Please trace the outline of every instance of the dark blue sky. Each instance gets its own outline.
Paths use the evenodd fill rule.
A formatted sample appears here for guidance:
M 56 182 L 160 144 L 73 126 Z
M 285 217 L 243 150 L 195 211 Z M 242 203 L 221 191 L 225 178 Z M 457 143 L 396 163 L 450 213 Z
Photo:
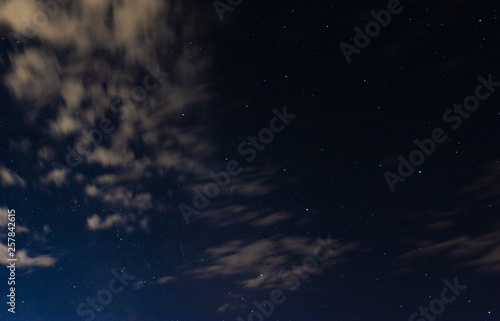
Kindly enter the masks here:
M 500 267 L 499 166 L 500 66 L 497 54 L 500 16 L 496 3 L 482 1 L 400 1 L 398 12 L 394 1 L 340 3 L 329 1 L 227 1 L 214 2 L 224 13 L 222 22 L 212 2 L 150 0 L 144 1 L 46 1 L 44 7 L 32 1 L 0 1 L 0 190 L 0 262 L 7 267 L 8 209 L 16 209 L 16 254 L 15 315 L 5 302 L 0 310 L 0 320 L 107 320 L 325 320 L 499 320 L 498 295 Z M 366 44 L 365 27 L 373 24 L 375 14 L 385 25 Z M 7 303 L 9 270 L 0 268 L 1 295 Z M 341 47 L 353 49 L 346 59 Z M 426 142 L 421 150 L 414 140 Z

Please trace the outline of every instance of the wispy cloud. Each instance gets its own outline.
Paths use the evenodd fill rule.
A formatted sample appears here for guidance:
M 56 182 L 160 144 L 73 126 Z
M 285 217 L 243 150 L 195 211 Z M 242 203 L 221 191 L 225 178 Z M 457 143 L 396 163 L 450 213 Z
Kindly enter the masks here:
M 426 221 L 425 226 L 416 226 L 415 229 L 426 230 L 425 236 L 418 241 L 409 243 L 415 248 L 399 256 L 400 268 L 397 273 L 409 272 L 411 263 L 417 260 L 427 260 L 431 258 L 440 258 L 455 266 L 468 267 L 480 273 L 486 273 L 494 275 L 500 275 L 500 241 L 498 237 L 500 230 L 500 220 L 494 216 L 489 217 L 483 227 L 482 232 L 478 233 L 478 228 L 464 228 L 463 221 L 464 215 L 486 215 L 483 213 L 490 213 L 492 208 L 497 206 L 499 202 L 500 167 L 497 162 L 484 165 L 480 178 L 472 182 L 460 191 L 458 201 L 446 204 L 441 208 L 433 209 L 419 215 Z M 472 208 L 472 204 L 483 204 L 479 208 L 475 205 Z M 476 224 L 482 224 L 479 219 Z
M 210 265 L 198 268 L 190 272 L 197 278 L 208 279 L 231 276 L 238 276 L 242 287 L 247 289 L 258 288 L 275 288 L 284 286 L 280 276 L 282 271 L 290 268 L 292 264 L 312 255 L 318 246 L 317 239 L 294 236 L 285 236 L 281 235 L 253 241 L 237 240 L 230 241 L 218 246 L 207 249 L 205 253 L 210 259 Z M 330 260 L 326 262 L 313 273 L 321 274 L 335 263 L 341 262 L 345 260 L 344 254 L 352 251 L 359 246 L 355 243 L 350 243 L 333 250 Z
M 55 264 L 59 260 L 51 255 L 33 255 L 34 251 L 27 249 L 20 248 L 20 244 L 16 243 L 16 247 L 15 258 L 17 259 L 16 264 L 17 268 L 45 267 L 49 267 Z M 50 230 L 47 224 L 43 228 L 43 235 L 34 230 L 31 230 L 25 226 L 16 224 L 15 231 L 16 235 L 13 240 L 18 240 L 19 234 L 26 233 L 28 238 L 35 242 L 40 243 L 46 242 L 46 235 Z M 8 225 L 8 207 L 0 206 L 0 228 L 5 229 Z M 8 261 L 9 257 L 3 254 L 0 258 L 0 262 L 3 266 L 12 263 L 12 261 Z M 0 253 L 8 253 L 8 247 L 4 244 L 0 242 Z M 3 233 L 3 230 L 0 234 L 2 239 L 1 242 L 8 242 L 8 235 Z
M 55 264 L 58 260 L 50 255 L 46 255 L 30 256 L 27 250 L 24 249 L 16 251 L 16 268 L 44 267 L 50 267 Z M 3 265 L 7 265 L 13 262 L 8 261 L 8 257 L 4 255 L 4 256 L 0 257 L 0 263 Z M 8 249 L 5 245 L 0 243 L 0 251 L 3 253 L 7 253 Z
M 124 227 L 133 228 L 128 224 L 135 220 L 133 215 L 129 215 L 123 216 L 119 214 L 115 214 L 107 216 L 103 221 L 99 215 L 95 214 L 87 218 L 87 227 L 92 230 L 100 230 L 109 228 L 114 227 Z
M 15 173 L 4 166 L 0 164 L 0 184 L 5 187 L 9 187 L 13 186 L 18 187 L 25 188 L 27 184 L 25 180 Z

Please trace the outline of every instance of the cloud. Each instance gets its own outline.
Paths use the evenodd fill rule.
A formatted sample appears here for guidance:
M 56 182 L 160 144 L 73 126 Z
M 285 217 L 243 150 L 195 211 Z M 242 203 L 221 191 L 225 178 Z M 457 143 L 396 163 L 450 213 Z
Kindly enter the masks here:
M 30 152 L 29 151 L 31 147 L 31 143 L 29 139 L 25 138 L 22 138 L 16 141 L 12 140 L 9 140 L 9 149 L 13 151 L 18 151 L 24 153 Z
M 134 161 L 135 157 L 134 153 L 127 148 L 121 151 L 115 150 L 111 150 L 102 147 L 98 147 L 88 158 L 89 164 L 99 164 L 105 167 L 112 167 L 117 166 L 124 167 Z
M 191 222 L 205 220 L 211 225 L 215 227 L 221 228 L 237 224 L 250 224 L 257 227 L 269 226 L 288 219 L 292 219 L 292 215 L 282 212 L 277 212 L 272 208 L 260 208 L 259 206 L 251 205 L 246 201 L 249 197 L 266 196 L 270 196 L 279 189 L 275 186 L 283 186 L 289 183 L 289 181 L 282 181 L 276 177 L 278 172 L 276 168 L 268 168 L 264 170 L 253 167 L 246 168 L 237 176 L 232 176 L 229 184 L 225 187 L 220 186 L 219 193 L 215 198 L 207 198 L 210 202 L 210 206 L 205 209 L 198 215 L 194 215 L 189 218 Z M 214 180 L 208 176 L 208 172 L 215 170 L 207 170 L 202 177 L 197 176 L 192 185 L 184 184 L 189 191 L 190 189 L 190 195 L 194 195 L 193 189 L 197 189 L 202 192 L 208 184 L 214 183 Z M 232 201 L 225 201 L 230 198 Z M 192 202 L 188 205 L 193 206 Z
M 5 228 L 3 227 L 7 227 L 9 222 L 10 222 L 8 219 L 8 210 L 10 210 L 6 207 L 0 207 L 0 227 Z M 18 233 L 29 233 L 29 229 L 27 227 L 16 224 L 15 232 Z
M 134 228 L 129 224 L 135 221 L 134 215 L 123 216 L 119 214 L 108 215 L 103 221 L 96 213 L 92 216 L 87 218 L 87 227 L 92 230 L 96 231 L 97 230 L 107 229 L 113 227 L 119 227 L 126 228 L 131 231 Z
M 149 228 L 150 222 L 150 217 L 145 217 L 139 221 L 139 227 L 143 230 L 147 232 L 150 232 L 150 226 Z
M 193 221 L 200 219 L 200 220 L 207 219 L 211 225 L 221 228 L 237 224 L 249 224 L 258 227 L 270 226 L 279 222 L 292 218 L 291 215 L 283 212 L 275 213 L 273 209 L 266 209 L 260 210 L 254 209 L 250 206 L 241 204 L 222 204 L 212 209 L 202 211 L 197 217 L 193 217 Z
M 111 205 L 124 209 L 124 213 L 88 211 L 81 223 L 81 228 L 108 233 L 114 228 L 124 229 L 128 232 L 149 233 L 154 227 L 156 218 L 148 212 L 169 208 L 171 200 L 153 202 L 156 180 L 175 175 L 175 181 L 197 180 L 210 172 L 208 162 L 218 149 L 199 120 L 206 121 L 206 104 L 211 98 L 207 82 L 203 76 L 210 62 L 208 48 L 204 48 L 199 33 L 209 19 L 199 17 L 184 4 L 159 0 L 89 0 L 85 1 L 72 1 L 60 6 L 59 11 L 45 26 L 38 28 L 36 36 L 29 38 L 27 44 L 19 44 L 20 52 L 8 52 L 9 67 L 0 77 L 20 113 L 27 116 L 20 121 L 26 130 L 36 134 L 15 147 L 38 157 L 31 178 L 40 192 L 52 195 L 64 191 L 70 183 L 73 192 L 81 191 L 78 205 L 86 206 L 96 200 L 102 208 Z M 33 0 L 3 0 L 0 5 L 0 21 L 5 22 L 8 30 L 19 36 L 23 33 L 22 17 L 29 19 L 40 9 Z M 102 141 L 92 148 L 92 152 L 75 167 L 66 163 L 67 147 L 74 149 L 86 138 L 83 132 L 97 129 L 104 118 L 109 119 L 116 130 L 104 135 Z M 26 266 L 50 266 L 58 259 L 31 252 L 23 252 Z M 148 90 L 145 98 L 133 104 L 129 103 L 136 87 L 149 75 L 149 84 L 159 83 L 155 90 Z M 0 168 L 0 175 L 10 174 L 0 182 L 26 186 L 26 182 L 12 172 L 7 172 Z M 46 234 L 32 232 L 30 236 L 40 243 L 46 243 Z M 115 110 L 113 103 L 120 100 L 130 107 L 122 114 L 121 104 Z M 51 167 L 54 161 L 69 167 L 74 171 Z M 168 77 L 155 77 L 158 68 L 164 73 L 170 73 Z M 166 190 L 175 190 L 179 185 L 169 182 Z M 153 186 L 151 191 L 136 188 L 140 185 Z M 172 277 L 165 277 L 161 282 L 173 282 Z
M 145 210 L 152 208 L 152 198 L 151 194 L 147 193 L 133 193 L 130 189 L 123 187 L 98 187 L 95 185 L 88 185 L 85 187 L 85 191 L 88 195 L 88 196 L 97 198 L 105 202 L 110 203 L 118 204 L 121 206 L 128 208 L 133 208 Z
M 57 259 L 49 255 L 43 255 L 31 256 L 28 254 L 28 250 L 20 249 L 18 243 L 16 243 L 16 248 L 15 257 L 16 268 L 45 267 L 53 266 L 57 261 Z M 16 221 L 16 225 L 15 229 L 16 235 L 22 233 L 27 233 L 32 240 L 36 242 L 46 242 L 45 236 L 50 229 L 47 224 L 43 227 L 44 231 L 43 236 L 36 232 L 31 230 L 24 226 L 20 225 L 19 226 Z M 8 208 L 3 206 L 0 209 L 0 228 L 5 229 L 8 225 L 9 222 L 8 217 Z M 6 255 L 0 255 L 0 262 L 3 266 L 12 263 L 12 261 L 8 261 L 9 257 Z M 4 244 L 0 242 L 0 253 L 8 253 L 8 247 Z M 0 235 L 2 238 L 2 242 L 7 240 L 8 235 L 2 231 Z
M 256 220 L 255 225 L 258 226 L 267 226 L 275 224 L 279 222 L 290 218 L 290 216 L 282 212 L 278 213 L 275 213 L 262 218 Z
M 500 241 L 498 237 L 500 233 L 500 220 L 494 215 L 488 216 L 488 220 L 477 220 L 472 228 L 465 227 L 462 222 L 464 215 L 487 217 L 487 213 L 492 213 L 499 203 L 500 165 L 496 163 L 490 163 L 485 165 L 480 169 L 481 173 L 480 177 L 458 192 L 457 202 L 445 204 L 442 208 L 434 209 L 418 214 L 424 222 L 421 226 L 414 226 L 418 230 L 426 230 L 425 237 L 421 237 L 419 241 L 410 243 L 413 248 L 398 256 L 399 269 L 395 273 L 399 274 L 410 272 L 415 261 L 423 260 L 428 261 L 431 257 L 448 262 L 456 267 L 470 268 L 481 274 L 500 275 Z M 478 204 L 483 204 L 481 208 Z
M 27 250 L 22 249 L 16 251 L 16 257 L 17 261 L 15 261 L 16 268 L 44 267 L 49 267 L 55 264 L 59 260 L 49 255 L 41 255 L 30 257 L 28 254 Z M 8 265 L 13 262 L 9 261 L 8 262 L 8 258 L 5 254 L 0 257 L 0 263 L 3 265 Z M 0 243 L 0 253 L 7 253 L 8 249 L 6 245 Z
M 4 166 L 0 164 L 0 184 L 5 187 L 8 187 L 13 186 L 25 188 L 26 186 L 26 181 L 19 176 L 15 173 L 11 171 Z
M 220 306 L 220 307 L 215 310 L 220 313 L 224 313 L 230 306 L 230 304 L 228 303 L 226 303 Z
M 12 92 L 15 98 L 22 101 L 31 101 L 36 100 L 41 101 L 46 98 L 55 94 L 58 90 L 60 81 L 59 78 L 59 65 L 53 53 L 47 52 L 39 49 L 29 48 L 22 54 L 11 56 L 12 71 L 5 76 L 4 80 L 5 84 Z M 29 115 L 34 115 L 31 110 Z M 29 117 L 32 121 L 34 117 Z
M 206 175 L 208 169 L 201 158 L 214 154 L 213 143 L 200 131 L 200 127 L 180 125 L 180 113 L 191 114 L 192 119 L 199 117 L 198 106 L 210 99 L 206 84 L 199 81 L 209 62 L 199 47 L 188 44 L 199 39 L 201 19 L 194 25 L 195 13 L 175 4 L 159 0 L 134 1 L 130 0 L 91 0 L 82 2 L 74 1 L 59 5 L 58 13 L 49 18 L 47 24 L 40 26 L 24 45 L 19 45 L 20 51 L 8 54 L 12 66 L 3 77 L 5 85 L 28 117 L 27 125 L 33 125 L 34 120 L 39 120 L 43 134 L 51 139 L 41 147 L 34 145 L 39 157 L 39 169 L 46 169 L 53 160 L 65 164 L 65 146 L 75 149 L 84 138 L 83 131 L 96 128 L 105 117 L 109 117 L 117 130 L 106 136 L 78 166 L 85 167 L 91 166 L 120 172 L 111 178 L 110 173 L 100 173 L 98 184 L 107 185 L 114 181 L 131 184 L 139 179 L 146 179 L 165 174 L 174 168 L 190 176 Z M 34 1 L 20 0 L 6 0 L 1 3 L 0 17 L 17 37 L 23 34 L 24 18 L 31 20 L 41 9 Z M 155 89 L 148 90 L 145 98 L 132 104 L 124 116 L 111 107 L 116 100 L 130 101 L 138 84 L 142 84 L 147 75 L 150 85 L 157 82 Z M 41 184 L 62 187 L 68 180 L 69 173 L 60 169 L 40 174 L 38 180 Z M 105 191 L 107 201 L 125 203 L 119 193 L 129 194 L 123 190 L 114 190 L 108 186 Z M 133 199 L 142 208 L 148 208 L 150 201 L 146 193 Z M 76 182 L 93 181 L 92 173 L 88 173 Z M 82 175 L 79 168 L 75 168 L 74 175 Z M 169 77 L 157 76 L 167 71 L 167 66 Z M 175 53 L 169 49 L 176 46 Z M 138 153 L 139 149 L 149 153 Z M 42 48 L 37 43 L 45 43 Z
M 99 176 L 94 180 L 99 184 L 113 184 L 117 183 L 119 178 L 117 175 L 109 174 L 105 174 L 100 176 Z
M 70 175 L 69 170 L 62 168 L 58 169 L 56 169 L 52 170 L 44 176 L 43 175 L 40 179 L 40 183 L 46 185 L 52 185 L 61 186 L 67 184 L 69 173 Z
M 497 162 L 492 162 L 485 164 L 482 168 L 482 174 L 480 178 L 473 182 L 463 189 L 461 191 L 462 194 L 471 195 L 478 201 L 486 201 L 491 204 L 492 202 L 496 203 L 500 202 L 499 195 L 500 197 L 500 189 L 497 187 L 500 183 L 500 164 Z
M 166 276 L 159 278 L 157 281 L 158 284 L 163 284 L 170 283 L 176 281 L 177 281 L 177 277 L 171 276 Z
M 39 158 L 44 161 L 49 161 L 53 159 L 54 155 L 54 151 L 51 147 L 47 146 L 43 146 L 45 147 L 40 148 L 37 153 L 38 158 Z
M 57 137 L 65 137 L 71 134 L 76 133 L 84 128 L 85 125 L 72 116 L 71 112 L 63 108 L 59 108 L 59 114 L 56 120 L 49 123 L 50 131 L 50 135 Z
M 225 244 L 207 249 L 205 253 L 210 259 L 210 266 L 200 267 L 189 272 L 197 278 L 208 279 L 231 276 L 238 276 L 243 287 L 248 289 L 259 288 L 272 288 L 284 286 L 281 279 L 281 272 L 286 269 L 290 269 L 293 264 L 313 255 L 315 250 L 318 246 L 317 239 L 294 236 L 277 236 L 249 242 L 242 240 L 235 240 L 227 242 Z M 337 262 L 344 261 L 342 255 L 355 249 L 359 246 L 354 243 L 346 244 L 335 250 L 328 260 L 322 263 L 314 274 L 320 274 Z
M 478 236 L 466 235 L 457 237 L 444 241 L 426 239 L 418 244 L 419 248 L 411 251 L 397 257 L 405 263 L 401 266 L 407 266 L 407 261 L 420 260 L 432 257 L 438 257 L 444 260 L 451 262 L 456 266 L 466 267 L 470 267 L 481 273 L 485 273 L 493 275 L 500 275 L 500 241 L 497 239 L 500 232 L 500 226 L 491 231 Z

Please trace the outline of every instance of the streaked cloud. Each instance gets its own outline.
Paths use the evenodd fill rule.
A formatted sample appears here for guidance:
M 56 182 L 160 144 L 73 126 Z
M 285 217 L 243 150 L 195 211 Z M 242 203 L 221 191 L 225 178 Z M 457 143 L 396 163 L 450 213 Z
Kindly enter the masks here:
M 455 266 L 471 268 L 479 273 L 485 273 L 493 275 L 500 275 L 500 241 L 498 237 L 500 233 L 500 219 L 493 216 L 486 218 L 486 225 L 479 220 L 474 224 L 483 226 L 482 232 L 478 234 L 476 225 L 470 229 L 464 228 L 463 221 L 464 215 L 474 216 L 492 212 L 491 209 L 498 206 L 499 202 L 500 166 L 497 162 L 484 165 L 481 177 L 461 190 L 455 203 L 449 203 L 438 209 L 433 209 L 419 215 L 427 221 L 426 226 L 416 226 L 415 229 L 426 230 L 425 237 L 416 242 L 409 243 L 415 248 L 398 256 L 399 268 L 397 274 L 411 272 L 411 262 L 422 260 L 437 259 L 444 260 Z M 483 204 L 479 208 L 470 204 Z
M 10 187 L 12 186 L 25 188 L 27 184 L 25 180 L 15 173 L 4 166 L 0 164 L 0 184 L 5 187 Z
M 100 199 L 105 202 L 110 203 L 115 203 L 120 205 L 126 208 L 134 208 L 146 210 L 152 207 L 152 198 L 151 194 L 147 193 L 133 193 L 130 189 L 123 187 L 105 187 L 101 188 L 94 185 L 88 185 L 85 187 L 85 191 L 90 197 L 94 197 Z
M 16 268 L 20 268 L 43 267 L 50 267 L 55 264 L 59 260 L 49 255 L 30 256 L 27 250 L 22 249 L 16 251 Z M 7 265 L 11 263 L 6 255 L 0 256 L 0 263 L 3 265 Z M 6 245 L 0 243 L 0 251 L 3 253 L 7 253 L 8 249 Z
M 262 289 L 283 287 L 281 272 L 290 268 L 293 264 L 313 255 L 315 250 L 319 245 L 315 239 L 296 236 L 286 236 L 282 235 L 253 241 L 237 240 L 230 241 L 218 246 L 207 249 L 205 253 L 210 259 L 210 265 L 192 270 L 191 272 L 196 278 L 207 279 L 232 276 L 237 276 L 242 287 L 249 289 L 258 288 Z M 359 246 L 355 243 L 343 245 L 336 249 L 327 261 L 323 262 L 314 274 L 321 274 L 334 264 L 345 260 L 343 255 L 354 250 Z
M 177 281 L 177 277 L 171 276 L 163 276 L 165 277 L 160 277 L 157 281 L 158 284 L 163 284 L 170 283 L 176 281 Z
M 99 215 L 95 214 L 87 218 L 87 227 L 92 230 L 96 231 L 97 230 L 107 229 L 113 227 L 119 227 L 126 228 L 133 231 L 133 227 L 129 224 L 135 221 L 134 215 L 125 215 L 125 216 L 118 214 L 113 214 L 108 216 L 104 219 L 101 219 Z
M 34 255 L 34 250 L 24 249 L 19 247 L 20 243 L 16 243 L 16 248 L 15 257 L 16 268 L 48 267 L 53 265 L 59 260 L 51 255 Z M 42 243 L 46 242 L 46 234 L 51 230 L 46 224 L 43 229 L 43 235 L 33 230 L 31 230 L 25 226 L 16 224 L 15 230 L 16 234 L 15 240 L 20 233 L 26 233 L 31 240 L 35 242 Z M 6 229 L 8 225 L 8 207 L 0 206 L 0 228 Z M 6 244 L 2 243 L 7 241 L 8 235 L 2 231 L 0 235 L 2 239 L 0 243 L 0 253 L 8 253 L 8 248 Z M 12 263 L 12 261 L 8 261 L 9 256 L 3 254 L 0 258 L 0 262 L 3 266 Z M 16 212 L 16 216 L 20 214 Z

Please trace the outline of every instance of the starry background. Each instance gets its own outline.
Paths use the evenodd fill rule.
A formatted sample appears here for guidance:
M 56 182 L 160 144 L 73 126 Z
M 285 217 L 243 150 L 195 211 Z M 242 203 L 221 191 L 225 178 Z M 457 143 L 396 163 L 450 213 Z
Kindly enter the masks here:
M 244 321 L 255 308 L 251 302 L 269 299 L 271 289 L 282 288 L 287 301 L 277 307 L 268 320 L 404 320 L 439 296 L 446 278 L 468 286 L 435 320 L 500 320 L 498 289 L 500 272 L 499 157 L 500 91 L 494 93 L 455 130 L 443 121 L 443 112 L 473 93 L 480 75 L 500 81 L 498 4 L 492 1 L 401 1 L 403 10 L 348 64 L 339 46 L 341 42 L 353 44 L 356 25 L 362 29 L 371 18 L 370 11 L 386 9 L 387 1 L 243 1 L 220 19 L 210 1 L 114 0 L 68 1 L 24 43 L 13 43 L 9 38 L 26 30 L 23 18 L 31 19 L 40 8 L 34 1 L 1 0 L 0 5 L 0 187 L 1 265 L 7 265 L 7 209 L 16 209 L 17 225 L 16 315 L 10 313 L 2 302 L 1 320 L 87 320 L 75 312 L 79 304 L 108 286 L 112 269 L 124 269 L 136 278 L 95 316 L 94 320 L 236 320 L 239 315 Z M 383 175 L 387 170 L 397 174 L 398 158 L 418 148 L 412 141 L 431 137 L 432 129 L 443 128 L 448 137 L 403 184 L 398 183 L 392 193 Z M 177 206 L 192 203 L 193 191 L 212 181 L 208 173 L 224 170 L 228 161 L 237 159 L 243 170 L 187 225 Z M 341 245 L 294 292 L 285 286 L 279 276 L 314 253 L 316 238 L 329 236 Z M 238 151 L 239 144 L 258 133 L 283 107 L 296 116 L 250 163 Z M 52 166 L 54 160 L 65 165 L 66 147 L 74 148 L 83 139 L 82 131 L 97 128 L 104 117 L 116 128 L 72 171 Z M 158 86 L 146 92 L 146 97 L 124 113 L 127 95 L 158 67 L 165 74 L 147 81 Z M 8 269 L 0 269 L 1 295 L 6 301 Z

